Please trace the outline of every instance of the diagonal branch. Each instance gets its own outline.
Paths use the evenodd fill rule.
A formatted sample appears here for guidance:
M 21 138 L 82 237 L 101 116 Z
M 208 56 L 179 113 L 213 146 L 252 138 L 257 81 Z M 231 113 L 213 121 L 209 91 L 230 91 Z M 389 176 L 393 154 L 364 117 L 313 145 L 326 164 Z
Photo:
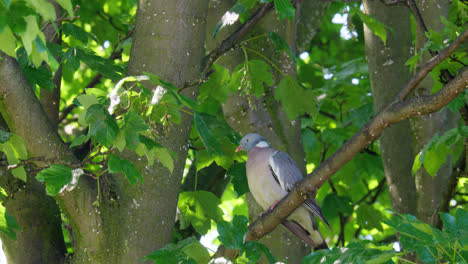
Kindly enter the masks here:
M 463 43 L 468 39 L 468 29 L 467 29 L 459 35 L 450 45 L 438 54 L 432 58 L 422 66 L 420 71 L 415 75 L 413 77 L 403 90 L 398 94 L 397 99 L 400 100 L 404 100 L 417 86 L 427 75 L 427 74 L 448 57 Z
M 436 93 L 429 96 L 423 96 L 403 101 L 398 100 L 398 95 L 393 102 L 389 104 L 384 108 L 358 132 L 339 149 L 315 170 L 296 185 L 294 189 L 276 205 L 275 209 L 260 217 L 250 225 L 246 240 L 257 240 L 274 229 L 278 225 L 293 211 L 305 201 L 308 197 L 307 193 L 317 191 L 330 177 L 340 169 L 365 147 L 380 136 L 384 129 L 410 117 L 420 115 L 432 113 L 439 110 L 451 101 L 463 91 L 468 88 L 468 69 L 464 69 L 462 72 L 442 89 Z M 427 68 L 420 71 L 427 71 Z

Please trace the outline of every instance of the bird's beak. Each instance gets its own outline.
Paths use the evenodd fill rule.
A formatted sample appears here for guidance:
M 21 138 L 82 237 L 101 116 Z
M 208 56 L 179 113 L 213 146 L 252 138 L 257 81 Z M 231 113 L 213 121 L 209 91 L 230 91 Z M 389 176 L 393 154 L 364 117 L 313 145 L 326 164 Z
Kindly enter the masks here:
M 237 147 L 235 151 L 236 152 L 237 152 L 241 150 L 242 150 L 242 146 L 241 145 Z

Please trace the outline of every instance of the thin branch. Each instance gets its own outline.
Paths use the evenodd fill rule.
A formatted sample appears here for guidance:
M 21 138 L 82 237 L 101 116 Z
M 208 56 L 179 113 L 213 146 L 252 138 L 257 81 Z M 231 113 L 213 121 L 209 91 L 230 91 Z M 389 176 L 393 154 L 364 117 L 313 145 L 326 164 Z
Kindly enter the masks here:
M 257 240 L 276 228 L 281 222 L 285 218 L 308 198 L 308 193 L 317 191 L 329 178 L 346 164 L 358 153 L 369 144 L 380 136 L 384 129 L 410 117 L 420 115 L 432 113 L 439 110 L 451 101 L 463 91 L 468 88 L 468 69 L 464 69 L 458 76 L 436 93 L 428 96 L 422 96 L 403 101 L 399 100 L 400 95 L 395 98 L 392 102 L 385 107 L 357 133 L 315 170 L 296 185 L 290 193 L 282 199 L 272 211 L 266 213 L 253 222 L 249 227 L 249 231 L 245 240 Z M 425 65 L 416 76 L 422 76 L 421 72 L 430 72 L 427 68 L 435 67 L 436 63 Z M 422 78 L 417 81 L 412 80 L 410 83 L 418 84 Z M 468 36 L 468 30 L 461 34 Z M 430 61 L 443 61 L 434 58 Z M 436 57 L 440 58 L 440 54 Z M 406 94 L 403 99 L 408 95 Z
M 415 1 L 413 0 L 408 0 L 407 2 L 407 6 L 409 7 L 415 18 L 416 22 L 416 24 L 420 27 L 423 32 L 428 32 L 428 30 L 425 24 L 421 14 L 418 7 L 417 6 Z M 430 54 L 433 56 L 434 56 L 434 54 Z
M 427 75 L 427 74 L 448 57 L 463 43 L 468 39 L 468 29 L 467 29 L 459 35 L 450 45 L 437 55 L 432 58 L 422 66 L 420 71 L 415 75 L 413 77 L 403 90 L 397 95 L 397 100 L 404 100 L 417 86 Z
M 406 5 L 407 0 L 380 0 L 380 2 L 381 2 L 385 5 L 391 6 L 394 5 Z
M 127 34 L 127 35 L 122 38 L 119 38 L 119 41 L 113 46 L 113 50 L 110 55 L 108 59 L 113 60 L 120 58 L 123 52 L 123 48 L 118 49 L 121 43 L 122 43 L 126 40 L 132 36 L 134 29 L 131 29 Z M 68 106 L 60 113 L 58 123 L 60 123 L 75 109 L 77 105 L 76 104 L 72 104 Z M 96 86 L 96 85 L 100 83 L 103 76 L 100 72 L 84 87 L 87 88 L 92 88 Z M 85 89 L 82 93 L 83 94 L 85 93 Z

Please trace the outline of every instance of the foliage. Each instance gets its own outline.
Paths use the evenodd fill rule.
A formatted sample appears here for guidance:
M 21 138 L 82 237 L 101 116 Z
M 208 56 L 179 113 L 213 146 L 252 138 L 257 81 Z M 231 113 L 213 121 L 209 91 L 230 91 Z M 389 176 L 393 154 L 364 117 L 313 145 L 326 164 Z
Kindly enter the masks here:
M 136 10 L 136 0 L 120 1 L 118 5 L 88 1 L 76 12 L 70 0 L 60 0 L 59 4 L 67 11 L 59 28 L 63 32 L 61 44 L 47 42 L 41 26 L 55 23 L 58 19 L 47 1 L 0 1 L 0 50 L 16 59 L 39 97 L 42 89 L 52 91 L 57 69 L 62 68 L 61 110 L 72 107 L 72 114 L 65 116 L 59 130 L 72 150 L 90 147 L 82 159 L 73 164 L 59 164 L 52 160 L 46 160 L 47 166 L 37 173 L 36 179 L 44 183 L 48 194 L 53 196 L 67 190 L 74 180 L 74 168 L 83 169 L 82 177 L 90 177 L 100 185 L 101 176 L 107 173 L 121 173 L 130 185 L 145 184 L 140 165 L 126 158 L 128 153 L 135 153 L 146 160 L 145 165 L 152 166 L 157 161 L 169 172 L 174 172 L 177 156 L 161 139 L 188 114 L 192 117 L 190 137 L 186 148 L 190 148 L 187 169 L 195 169 L 195 175 L 213 164 L 222 167 L 233 187 L 231 193 L 220 198 L 208 190 L 181 191 L 178 202 L 180 230 L 190 233 L 177 243 L 167 245 L 144 258 L 158 263 L 208 263 L 211 257 L 207 249 L 199 241 L 199 237 L 217 231 L 217 240 L 227 247 L 239 251 L 238 263 L 255 263 L 264 255 L 271 264 L 277 260 L 267 247 L 257 242 L 245 241 L 248 219 L 225 210 L 225 206 L 237 199 L 245 210 L 245 195 L 248 191 L 245 169 L 245 154 L 234 152 L 241 136 L 228 125 L 221 107 L 235 94 L 247 100 L 251 109 L 256 107 L 255 101 L 272 91 L 275 106 L 281 106 L 291 123 L 300 122 L 308 172 L 317 167 L 370 119 L 374 113 L 367 61 L 364 56 L 363 24 L 386 44 L 387 32 L 394 30 L 361 11 L 358 3 L 333 2 L 330 6 L 316 35 L 301 56 L 297 56 L 287 42 L 276 32 L 250 36 L 237 46 L 244 53 L 240 64 L 229 67 L 216 63 L 211 66 L 209 74 L 201 77 L 198 97 L 195 101 L 181 93 L 188 84 L 178 87 L 154 73 L 146 72 L 139 76 L 124 77 L 129 55 L 131 30 Z M 445 229 L 439 230 L 407 215 L 389 217 L 385 211 L 391 204 L 385 181 L 378 141 L 361 152 L 317 192 L 317 199 L 334 231 L 320 225 L 320 230 L 335 248 L 313 253 L 304 259 L 302 263 L 394 263 L 405 254 L 414 251 L 424 262 L 433 263 L 444 259 L 456 263 L 466 262 L 466 211 L 461 209 L 466 202 L 468 182 L 461 180 L 457 188 L 462 195 L 454 197 L 458 202 L 456 214 L 441 213 Z M 432 138 L 415 158 L 413 172 L 423 168 L 433 177 L 451 154 L 454 161 L 461 157 L 462 143 L 468 134 L 466 125 Z M 440 52 L 466 27 L 467 8 L 460 0 L 450 4 L 450 17 L 441 19 L 446 28 L 441 32 L 427 31 L 428 42 L 406 63 L 413 71 L 425 51 Z M 261 4 L 273 3 L 279 20 L 293 20 L 296 10 L 289 0 L 238 0 L 226 13 L 212 31 L 212 37 L 238 21 L 243 25 Z M 34 166 L 21 137 L 0 128 L 0 151 L 4 152 L 13 176 L 23 181 L 28 178 L 23 164 Z M 444 85 L 443 72 L 447 71 L 453 76 L 468 60 L 465 50 L 461 49 L 430 73 L 436 83 L 432 89 L 435 93 Z M 291 64 L 297 67 L 297 76 L 286 75 L 264 52 L 264 48 L 287 54 Z M 0 231 L 13 239 L 19 227 L 1 205 Z M 345 40 L 339 33 L 342 26 L 331 21 L 335 15 L 348 16 L 346 29 L 356 36 Z M 396 232 L 401 234 L 402 252 L 393 251 L 391 243 L 383 244 L 376 242 L 394 236 Z M 468 96 L 465 91 L 447 107 L 455 112 L 465 104 Z M 263 46 L 250 45 L 259 39 L 267 40 Z M 362 239 L 372 237 L 372 242 Z M 74 132 L 66 132 L 70 126 Z

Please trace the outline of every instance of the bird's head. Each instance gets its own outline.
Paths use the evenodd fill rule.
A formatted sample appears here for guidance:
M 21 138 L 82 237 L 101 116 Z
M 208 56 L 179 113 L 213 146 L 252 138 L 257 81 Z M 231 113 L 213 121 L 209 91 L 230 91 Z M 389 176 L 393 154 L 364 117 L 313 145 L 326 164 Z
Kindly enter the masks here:
M 246 150 L 248 153 L 252 148 L 257 147 L 269 147 L 269 145 L 267 141 L 261 136 L 257 134 L 252 133 L 246 135 L 241 139 L 240 144 L 236 151 L 237 152 L 241 150 Z

